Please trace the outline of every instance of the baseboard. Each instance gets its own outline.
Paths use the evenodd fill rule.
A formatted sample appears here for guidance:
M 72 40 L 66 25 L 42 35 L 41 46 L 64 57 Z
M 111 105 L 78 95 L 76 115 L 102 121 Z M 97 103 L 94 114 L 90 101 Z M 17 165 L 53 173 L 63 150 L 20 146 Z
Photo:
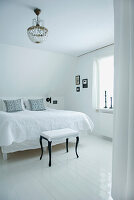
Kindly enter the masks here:
M 99 136 L 102 138 L 108 141 L 112 142 L 114 140 L 110 137 L 104 136 Z
M 107 136 L 101 135 L 97 133 L 94 132 L 93 134 L 96 136 L 111 142 L 113 141 L 113 138 Z

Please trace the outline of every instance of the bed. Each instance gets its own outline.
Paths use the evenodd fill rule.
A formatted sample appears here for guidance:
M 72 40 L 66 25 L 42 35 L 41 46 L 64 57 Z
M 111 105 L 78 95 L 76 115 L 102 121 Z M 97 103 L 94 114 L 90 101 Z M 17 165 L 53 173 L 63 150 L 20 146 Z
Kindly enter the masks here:
M 59 110 L 47 108 L 45 111 L 34 111 L 26 110 L 19 112 L 11 113 L 0 111 L 0 146 L 3 154 L 3 158 L 7 160 L 7 153 L 16 152 L 16 151 L 39 148 L 39 137 L 41 132 L 47 130 L 52 130 L 66 128 L 70 128 L 81 132 L 82 131 L 92 131 L 93 129 L 93 124 L 91 120 L 86 114 L 79 112 L 69 111 L 63 110 Z M 47 142 L 44 146 L 44 148 L 47 144 Z

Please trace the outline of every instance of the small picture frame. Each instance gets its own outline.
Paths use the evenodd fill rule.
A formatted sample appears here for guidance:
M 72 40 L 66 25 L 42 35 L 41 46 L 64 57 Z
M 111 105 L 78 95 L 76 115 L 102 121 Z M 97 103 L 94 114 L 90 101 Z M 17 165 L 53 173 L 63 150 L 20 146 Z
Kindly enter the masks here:
M 83 78 L 82 83 L 83 88 L 88 88 L 88 79 L 84 79 Z
M 78 76 L 75 76 L 75 83 L 76 85 L 80 85 L 80 75 L 76 75 Z
M 80 87 L 76 87 L 76 92 L 80 92 Z

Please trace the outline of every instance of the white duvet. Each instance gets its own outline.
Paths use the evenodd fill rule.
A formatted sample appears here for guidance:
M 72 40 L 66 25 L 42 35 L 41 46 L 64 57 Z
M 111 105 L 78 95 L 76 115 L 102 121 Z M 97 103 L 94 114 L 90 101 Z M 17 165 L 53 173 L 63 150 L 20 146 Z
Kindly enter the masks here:
M 39 138 L 40 133 L 43 131 L 47 130 L 51 130 L 65 128 L 69 128 L 80 131 L 87 130 L 88 130 L 92 131 L 93 127 L 93 124 L 91 120 L 86 114 L 79 112 L 60 110 L 48 109 L 44 111 L 30 111 L 26 110 L 21 112 L 9 113 L 0 111 L 0 146 L 7 146 L 13 143 L 14 142 L 18 143 L 22 142 L 26 140 L 31 140 Z

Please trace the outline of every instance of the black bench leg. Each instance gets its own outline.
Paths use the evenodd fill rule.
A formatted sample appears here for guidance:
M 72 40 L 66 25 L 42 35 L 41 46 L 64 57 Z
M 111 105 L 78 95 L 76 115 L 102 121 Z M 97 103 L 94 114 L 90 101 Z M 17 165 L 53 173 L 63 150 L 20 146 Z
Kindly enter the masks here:
M 68 152 L 68 137 L 66 140 L 66 152 Z
M 77 158 L 79 157 L 77 151 L 77 149 L 79 141 L 79 137 L 76 137 L 76 143 L 75 150 Z
M 43 149 L 42 140 L 42 136 L 40 136 L 40 140 L 41 152 L 40 161 L 42 159 L 43 153 Z
M 49 168 L 51 165 L 51 143 L 53 142 L 49 141 L 48 140 L 48 144 L 49 156 Z

